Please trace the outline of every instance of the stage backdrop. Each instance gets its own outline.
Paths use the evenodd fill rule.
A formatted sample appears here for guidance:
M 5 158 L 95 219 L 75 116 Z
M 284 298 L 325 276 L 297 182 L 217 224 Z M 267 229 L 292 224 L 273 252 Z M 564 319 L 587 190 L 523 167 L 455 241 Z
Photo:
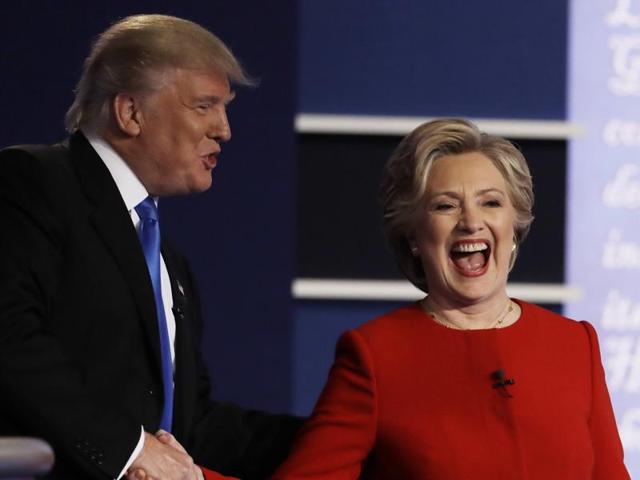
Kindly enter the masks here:
M 603 2 L 588 0 L 573 0 L 571 4 L 569 72 L 569 118 L 585 127 L 585 134 L 569 143 L 567 249 L 567 280 L 584 291 L 583 301 L 566 304 L 566 313 L 573 318 L 591 320 L 599 333 L 608 386 L 611 393 L 625 450 L 626 462 L 633 479 L 640 476 L 640 149 L 640 0 L 610 0 Z

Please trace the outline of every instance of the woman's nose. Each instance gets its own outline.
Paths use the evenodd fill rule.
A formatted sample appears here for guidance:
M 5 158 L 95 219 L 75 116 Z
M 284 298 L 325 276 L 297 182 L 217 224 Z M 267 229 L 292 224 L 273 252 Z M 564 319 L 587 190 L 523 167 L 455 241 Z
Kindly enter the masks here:
M 464 207 L 461 211 L 458 223 L 458 228 L 466 232 L 473 233 L 483 229 L 484 225 L 481 213 L 478 209 L 471 207 Z

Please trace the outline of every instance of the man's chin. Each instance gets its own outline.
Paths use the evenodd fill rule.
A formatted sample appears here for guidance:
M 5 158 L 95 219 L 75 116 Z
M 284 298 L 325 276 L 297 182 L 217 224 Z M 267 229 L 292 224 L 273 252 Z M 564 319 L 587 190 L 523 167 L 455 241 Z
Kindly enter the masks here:
M 189 193 L 201 193 L 206 191 L 211 187 L 213 183 L 213 179 L 211 173 L 198 178 L 196 182 L 192 186 Z
M 170 197 L 177 196 L 200 193 L 207 191 L 212 186 L 212 179 L 210 175 L 208 178 L 199 178 L 195 181 L 180 183 L 182 184 L 173 184 L 163 185 L 162 187 L 154 188 L 153 191 L 148 191 L 152 196 L 163 197 Z

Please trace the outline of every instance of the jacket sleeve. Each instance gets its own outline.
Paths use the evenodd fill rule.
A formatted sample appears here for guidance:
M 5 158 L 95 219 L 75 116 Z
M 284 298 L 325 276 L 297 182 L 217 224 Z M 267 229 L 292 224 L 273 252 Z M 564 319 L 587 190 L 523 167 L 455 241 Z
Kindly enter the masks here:
M 49 320 L 55 299 L 65 255 L 65 233 L 62 221 L 56 215 L 52 198 L 45 193 L 49 182 L 56 182 L 57 178 L 49 178 L 34 158 L 20 150 L 8 151 L 0 152 L 0 283 L 0 397 L 0 434 L 41 436 L 52 444 L 57 458 L 63 458 L 83 474 L 83 478 L 115 479 L 133 450 L 140 436 L 140 425 L 92 399 L 84 387 L 83 374 L 75 365 L 56 333 L 56 326 Z
M 357 331 L 353 330 L 344 334 L 337 343 L 335 362 L 331 369 L 328 380 L 309 420 L 302 429 L 297 438 L 289 458 L 276 472 L 272 478 L 276 480 L 296 479 L 301 478 L 318 480 L 322 479 L 343 480 L 359 478 L 363 465 L 375 443 L 377 418 L 376 387 L 374 367 L 365 340 Z
M 592 392 L 592 403 L 590 421 L 590 428 L 594 453 L 594 471 L 593 480 L 626 480 L 631 479 L 623 462 L 623 450 L 617 429 L 612 406 L 606 384 L 597 335 L 592 325 L 583 320 L 582 324 L 586 330 L 589 338 L 591 350 Z
M 203 474 L 205 480 L 240 480 L 235 477 L 231 477 L 225 476 L 213 471 L 209 470 L 205 468 L 201 467 Z
M 189 352 L 180 351 L 192 358 L 193 370 L 189 369 L 188 375 L 194 375 L 193 381 L 186 382 L 194 388 L 194 414 L 187 421 L 189 425 L 183 444 L 198 464 L 221 474 L 248 480 L 262 480 L 268 478 L 289 452 L 294 436 L 302 424 L 303 419 L 289 415 L 280 415 L 246 409 L 229 402 L 216 402 L 211 400 L 211 384 L 200 346 L 202 335 L 202 320 L 198 290 L 195 279 L 185 259 L 181 257 L 173 259 L 181 264 L 185 289 L 189 293 L 191 326 Z

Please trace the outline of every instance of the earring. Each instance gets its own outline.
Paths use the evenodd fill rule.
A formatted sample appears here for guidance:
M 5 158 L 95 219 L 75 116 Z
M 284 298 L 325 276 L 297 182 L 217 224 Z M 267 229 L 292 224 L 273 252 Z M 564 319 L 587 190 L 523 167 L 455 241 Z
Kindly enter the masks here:
M 512 246 L 511 252 L 512 250 L 512 252 L 516 250 L 517 246 L 516 243 L 513 243 Z
M 410 250 L 413 256 L 416 257 L 418 256 L 418 247 L 416 245 L 412 245 L 410 248 Z

